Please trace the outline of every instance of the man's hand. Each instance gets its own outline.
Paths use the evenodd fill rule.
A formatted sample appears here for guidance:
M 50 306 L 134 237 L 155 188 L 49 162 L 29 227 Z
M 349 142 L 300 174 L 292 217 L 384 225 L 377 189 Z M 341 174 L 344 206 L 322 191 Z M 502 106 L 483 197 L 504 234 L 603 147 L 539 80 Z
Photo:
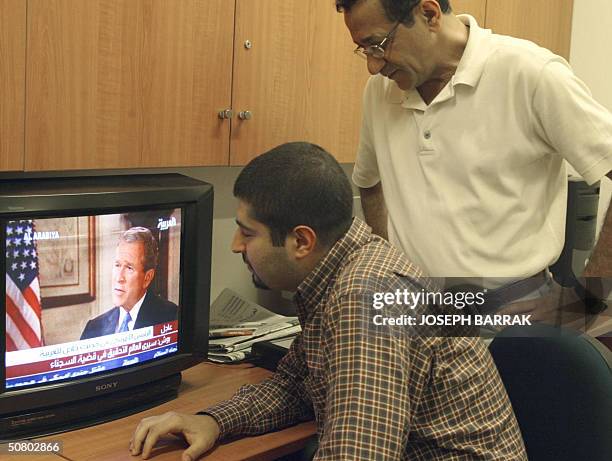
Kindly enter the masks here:
M 136 429 L 130 444 L 130 453 L 134 456 L 141 454 L 143 459 L 148 459 L 154 446 L 159 438 L 167 434 L 182 434 L 190 447 L 182 453 L 182 461 L 194 461 L 202 454 L 213 447 L 220 433 L 220 429 L 215 419 L 207 415 L 190 415 L 173 412 L 168 412 L 162 415 L 146 418 L 142 420 Z

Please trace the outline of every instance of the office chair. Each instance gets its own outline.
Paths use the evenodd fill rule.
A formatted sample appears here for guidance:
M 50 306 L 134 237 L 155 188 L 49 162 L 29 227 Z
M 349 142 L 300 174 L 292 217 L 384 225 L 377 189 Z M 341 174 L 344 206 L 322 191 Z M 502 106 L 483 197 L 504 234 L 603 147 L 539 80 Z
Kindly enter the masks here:
M 557 283 L 564 287 L 569 287 L 574 289 L 579 299 L 583 300 L 587 312 L 591 314 L 599 314 L 607 308 L 606 301 L 598 298 L 594 293 L 602 292 L 601 280 L 593 278 L 580 282 L 575 274 L 573 266 L 574 250 L 586 251 L 590 252 L 595 244 L 596 225 L 600 191 L 600 182 L 598 182 L 589 187 L 585 182 L 569 180 L 568 185 L 567 207 L 564 246 L 558 260 L 549 269 Z
M 568 330 L 541 324 L 535 324 L 529 327 L 509 327 L 495 337 L 489 348 L 511 401 L 522 433 L 529 461 L 575 461 L 579 460 L 600 461 L 612 461 L 612 352 L 593 338 Z

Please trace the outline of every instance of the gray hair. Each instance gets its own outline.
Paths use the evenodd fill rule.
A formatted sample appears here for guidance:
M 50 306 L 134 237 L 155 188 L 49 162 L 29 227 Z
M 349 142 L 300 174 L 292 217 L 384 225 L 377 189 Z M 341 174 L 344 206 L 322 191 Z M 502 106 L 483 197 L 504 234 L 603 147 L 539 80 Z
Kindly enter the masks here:
M 144 253 L 143 264 L 145 272 L 151 269 L 155 269 L 157 267 L 158 259 L 158 245 L 156 240 L 149 229 L 144 227 L 133 227 L 120 234 L 120 241 L 128 243 L 133 243 L 142 242 L 144 246 Z

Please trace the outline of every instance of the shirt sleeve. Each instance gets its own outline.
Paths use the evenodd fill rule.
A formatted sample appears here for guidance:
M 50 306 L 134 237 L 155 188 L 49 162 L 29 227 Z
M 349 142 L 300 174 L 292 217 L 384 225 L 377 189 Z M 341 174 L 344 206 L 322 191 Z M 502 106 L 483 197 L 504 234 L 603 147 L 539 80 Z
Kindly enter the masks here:
M 427 369 L 429 365 L 411 363 L 411 358 L 398 349 L 397 339 L 388 334 L 375 334 L 370 327 L 372 321 L 367 316 L 368 311 L 367 296 L 349 294 L 339 298 L 332 309 L 326 309 L 327 322 L 325 326 L 324 353 L 328 362 L 328 385 L 326 391 L 326 416 L 315 460 L 371 460 L 378 459 L 393 460 L 402 459 L 411 425 L 411 405 L 420 398 L 408 392 L 409 372 L 416 373 L 416 368 Z
M 612 114 L 604 107 L 593 99 L 588 88 L 572 71 L 563 60 L 555 60 L 547 63 L 541 70 L 533 98 L 533 106 L 538 122 L 539 134 L 565 158 L 588 183 L 592 184 L 599 180 L 612 169 Z
M 286 355 L 279 363 L 276 373 L 259 384 L 242 386 L 232 399 L 217 404 L 198 414 L 207 414 L 215 418 L 220 427 L 220 438 L 237 435 L 254 435 L 285 427 L 298 422 L 313 419 L 312 404 L 304 388 L 303 381 L 307 371 L 303 353 L 302 336 L 298 334 Z
M 363 112 L 359 144 L 355 163 L 352 178 L 355 185 L 361 188 L 369 188 L 375 186 L 380 180 L 378 165 L 373 140 L 373 135 L 370 120 L 374 108 L 376 96 L 373 94 L 375 91 L 374 86 L 375 80 L 370 77 L 364 91 L 363 104 L 362 103 Z

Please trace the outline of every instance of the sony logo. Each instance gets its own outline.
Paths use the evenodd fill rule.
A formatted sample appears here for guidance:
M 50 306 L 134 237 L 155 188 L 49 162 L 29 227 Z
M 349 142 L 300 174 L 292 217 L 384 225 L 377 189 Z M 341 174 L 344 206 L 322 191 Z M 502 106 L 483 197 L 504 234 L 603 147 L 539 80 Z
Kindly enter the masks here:
M 118 383 L 117 381 L 108 383 L 105 384 L 97 385 L 95 389 L 96 391 L 97 392 L 105 390 L 112 389 L 117 387 Z

